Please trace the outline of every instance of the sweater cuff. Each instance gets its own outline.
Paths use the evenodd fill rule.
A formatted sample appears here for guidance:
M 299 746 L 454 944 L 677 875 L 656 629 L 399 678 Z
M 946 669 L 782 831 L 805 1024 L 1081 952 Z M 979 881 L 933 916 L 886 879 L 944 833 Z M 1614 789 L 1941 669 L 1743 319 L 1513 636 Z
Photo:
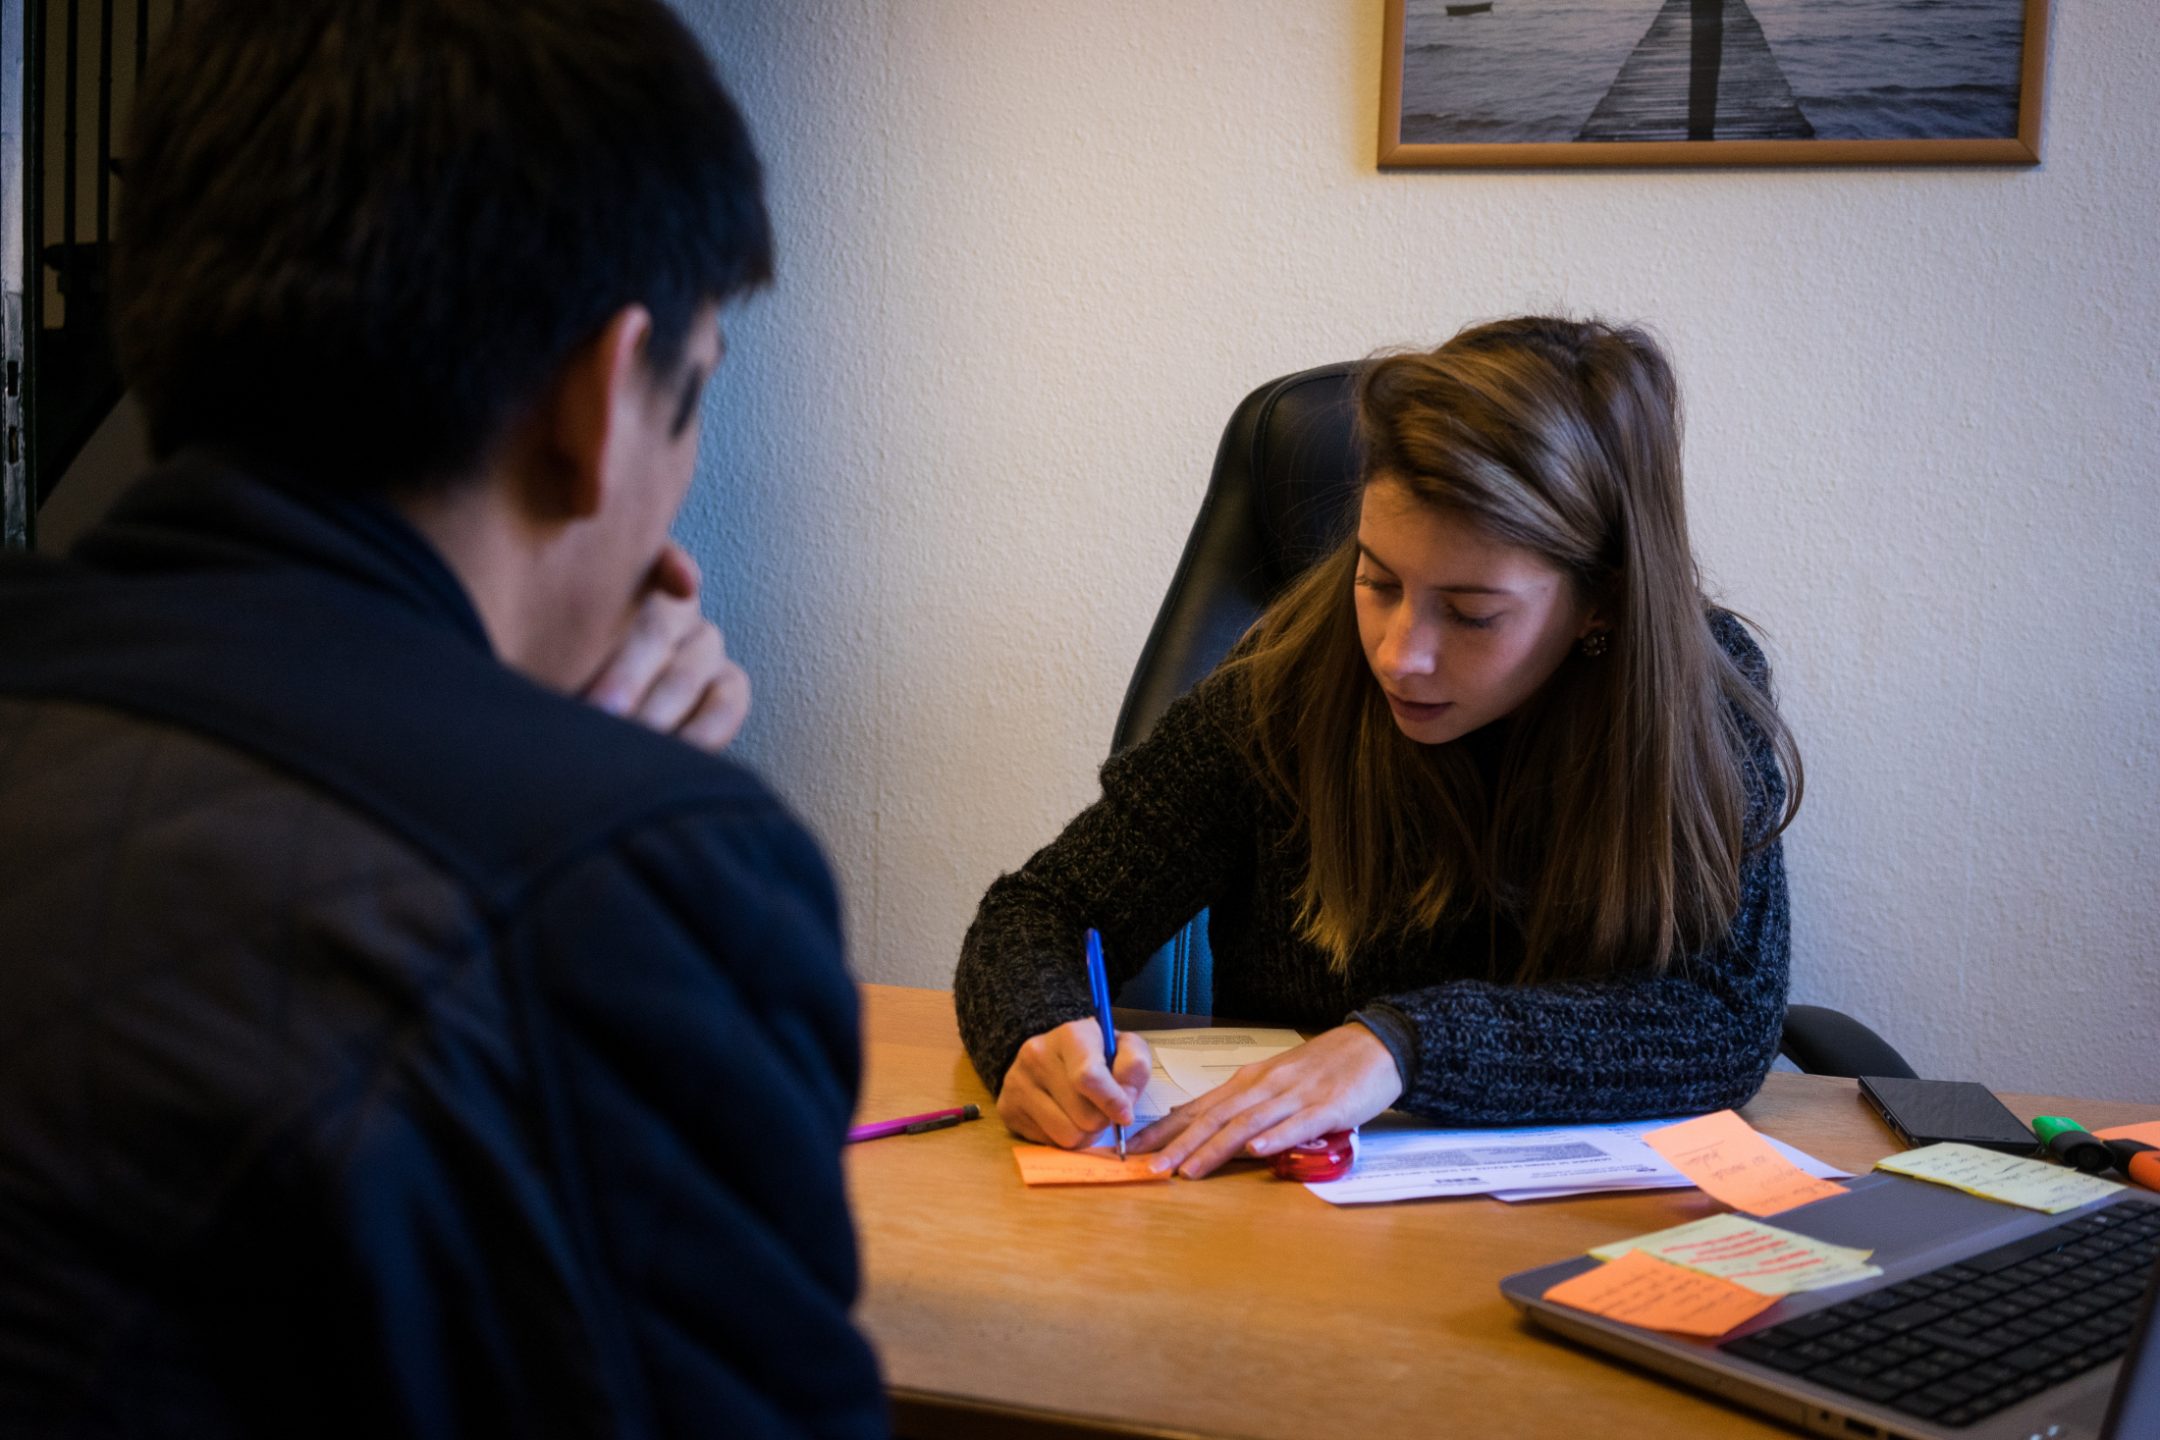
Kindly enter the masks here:
M 1417 1033 L 1411 1021 L 1399 1011 L 1387 1006 L 1374 1006 L 1349 1014 L 1347 1021 L 1364 1025 L 1385 1047 L 1394 1061 L 1402 1083 L 1403 1093 L 1406 1097 L 1412 1090 L 1418 1066 Z

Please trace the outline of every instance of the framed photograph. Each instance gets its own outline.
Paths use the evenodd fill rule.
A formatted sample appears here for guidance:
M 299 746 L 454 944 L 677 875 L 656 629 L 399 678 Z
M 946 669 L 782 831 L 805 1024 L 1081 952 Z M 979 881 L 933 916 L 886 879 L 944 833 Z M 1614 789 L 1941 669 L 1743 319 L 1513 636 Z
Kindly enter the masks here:
M 1386 167 L 1490 167 L 1879 164 L 2038 164 L 2048 0 L 1387 0 L 1378 163 Z

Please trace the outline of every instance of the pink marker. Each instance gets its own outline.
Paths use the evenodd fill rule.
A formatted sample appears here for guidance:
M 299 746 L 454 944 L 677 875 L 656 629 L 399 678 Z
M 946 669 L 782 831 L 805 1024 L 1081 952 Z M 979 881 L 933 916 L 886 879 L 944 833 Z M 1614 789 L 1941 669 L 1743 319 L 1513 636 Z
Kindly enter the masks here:
M 960 1107 L 855 1126 L 847 1132 L 847 1142 L 852 1143 L 903 1134 L 917 1134 L 953 1126 L 963 1122 L 980 1118 L 979 1106 L 968 1104 Z

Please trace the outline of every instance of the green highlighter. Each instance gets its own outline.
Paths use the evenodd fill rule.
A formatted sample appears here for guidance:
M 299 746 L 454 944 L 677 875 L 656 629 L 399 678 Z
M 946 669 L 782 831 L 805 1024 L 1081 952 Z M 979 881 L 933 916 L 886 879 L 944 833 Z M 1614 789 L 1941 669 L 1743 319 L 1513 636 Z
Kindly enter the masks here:
M 2114 1166 L 2114 1157 L 2106 1146 L 2075 1120 L 2059 1116 L 2039 1116 L 2032 1121 L 2033 1131 L 2051 1155 L 2060 1162 L 2083 1173 L 2095 1174 Z

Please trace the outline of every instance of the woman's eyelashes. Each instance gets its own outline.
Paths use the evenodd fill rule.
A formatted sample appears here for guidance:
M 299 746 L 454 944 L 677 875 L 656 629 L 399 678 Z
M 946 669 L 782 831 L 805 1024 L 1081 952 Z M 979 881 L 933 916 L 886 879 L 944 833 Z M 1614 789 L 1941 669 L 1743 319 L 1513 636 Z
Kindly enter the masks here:
M 1504 610 L 1481 613 L 1464 610 L 1451 600 L 1443 601 L 1443 616 L 1450 623 L 1467 629 L 1484 630 L 1494 627 L 1504 616 Z M 1402 586 L 1398 580 L 1375 572 L 1359 571 L 1354 576 L 1355 585 L 1372 593 L 1377 597 L 1392 600 L 1401 594 Z

